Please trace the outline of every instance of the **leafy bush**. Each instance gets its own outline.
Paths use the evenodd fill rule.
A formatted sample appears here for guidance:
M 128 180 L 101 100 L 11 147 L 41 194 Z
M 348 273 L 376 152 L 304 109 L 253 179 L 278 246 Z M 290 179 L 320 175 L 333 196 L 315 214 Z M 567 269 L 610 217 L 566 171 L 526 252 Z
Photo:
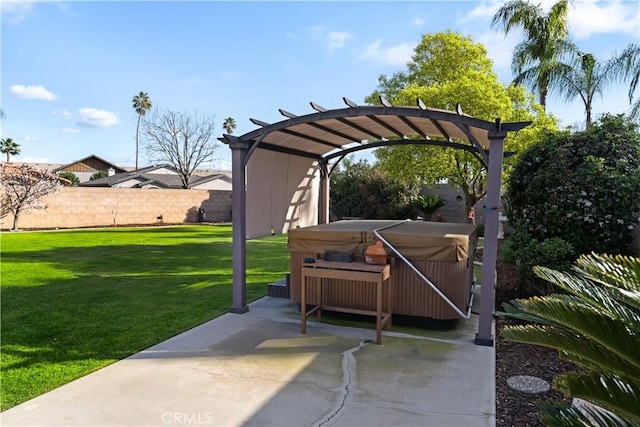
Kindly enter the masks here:
M 62 178 L 63 178 L 69 182 L 67 182 L 63 181 L 63 185 L 68 186 L 73 186 L 78 185 L 80 181 L 79 179 L 74 173 L 66 171 L 67 172 L 62 172 L 57 175 Z
M 524 294 L 548 294 L 554 291 L 549 282 L 540 279 L 534 274 L 533 267 L 541 265 L 558 270 L 565 270 L 569 269 L 576 256 L 573 246 L 561 238 L 555 237 L 540 241 L 520 230 L 516 230 L 505 242 L 501 249 L 500 255 L 503 260 L 517 267 L 519 275 L 518 288 Z
M 389 178 L 364 161 L 353 163 L 347 161 L 345 170 L 334 172 L 331 177 L 331 190 L 330 209 L 333 215 L 339 218 L 350 217 L 360 217 L 366 219 L 403 219 L 415 217 L 414 208 L 411 201 L 417 190 L 408 189 L 397 181 Z
M 592 252 L 614 254 L 634 254 L 631 232 L 640 222 L 640 137 L 634 124 L 621 116 L 604 116 L 586 131 L 571 134 L 564 132 L 549 134 L 546 139 L 526 150 L 519 158 L 508 183 L 505 199 L 507 214 L 514 229 L 526 235 L 534 236 L 540 243 L 552 238 L 560 238 L 574 247 L 576 254 L 586 254 Z M 529 247 L 515 247 L 511 250 L 524 252 L 517 257 L 524 259 Z M 544 261 L 542 265 L 550 266 Z
M 563 295 L 552 295 L 523 300 L 515 300 L 503 306 L 504 312 L 496 314 L 531 322 L 530 324 L 506 327 L 501 334 L 509 340 L 548 347 L 557 349 L 561 358 L 568 360 L 583 368 L 579 371 L 566 373 L 554 379 L 554 386 L 569 397 L 582 399 L 591 405 L 580 407 L 549 403 L 541 405 L 542 412 L 541 421 L 548 426 L 635 426 L 640 425 L 640 339 L 640 258 L 591 254 L 579 258 L 573 274 L 563 273 L 552 269 L 536 267 L 535 274 L 567 292 Z

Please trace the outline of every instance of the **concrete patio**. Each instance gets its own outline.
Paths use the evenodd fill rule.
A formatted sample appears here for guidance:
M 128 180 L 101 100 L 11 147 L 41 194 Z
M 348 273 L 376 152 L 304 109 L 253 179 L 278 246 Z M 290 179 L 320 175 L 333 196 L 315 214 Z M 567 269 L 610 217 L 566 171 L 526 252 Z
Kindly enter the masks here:
M 478 315 L 461 321 L 455 330 L 435 331 L 394 326 L 392 332 L 385 331 L 380 346 L 374 344 L 375 330 L 317 322 L 310 318 L 307 335 L 300 334 L 300 319 L 295 306 L 287 299 L 265 297 L 251 304 L 247 314 L 226 314 L 159 344 L 0 414 L 2 426 L 152 426 L 175 425 L 262 426 L 495 426 L 495 349 L 473 345 Z

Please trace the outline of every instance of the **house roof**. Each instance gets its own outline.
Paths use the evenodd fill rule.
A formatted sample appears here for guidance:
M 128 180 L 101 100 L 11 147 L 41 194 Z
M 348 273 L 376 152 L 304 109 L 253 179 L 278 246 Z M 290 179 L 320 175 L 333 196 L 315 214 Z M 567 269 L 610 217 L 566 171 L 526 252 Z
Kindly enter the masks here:
M 128 172 L 119 173 L 115 175 L 78 184 L 82 186 L 91 186 L 112 187 L 127 181 L 136 180 L 140 182 L 134 187 L 155 186 L 165 188 L 182 188 L 182 183 L 176 169 L 170 165 L 164 164 L 147 167 Z M 196 174 L 192 175 L 191 188 L 213 180 L 222 179 L 231 183 L 231 177 L 221 173 L 220 174 L 210 175 L 204 177 Z M 171 170 L 175 174 L 161 173 L 157 172 L 162 169 Z
M 93 172 L 107 170 L 112 167 L 117 173 L 122 173 L 126 170 L 95 155 L 91 155 L 84 158 L 62 166 L 52 170 L 52 172 L 57 172 L 67 170 L 81 172 Z

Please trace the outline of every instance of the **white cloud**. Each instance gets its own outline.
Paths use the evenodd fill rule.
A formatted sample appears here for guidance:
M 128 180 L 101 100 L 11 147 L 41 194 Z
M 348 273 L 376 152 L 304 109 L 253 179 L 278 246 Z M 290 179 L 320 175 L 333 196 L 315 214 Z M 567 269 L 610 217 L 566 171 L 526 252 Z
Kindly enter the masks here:
M 76 119 L 77 121 L 77 125 L 83 127 L 95 128 L 100 127 L 108 127 L 119 123 L 118 116 L 114 113 L 109 111 L 93 108 L 82 108 L 78 110 Z
M 343 48 L 347 40 L 349 40 L 353 38 L 351 34 L 347 32 L 330 31 L 325 37 L 327 44 L 327 49 L 330 53 L 339 48 Z
M 24 0 L 19 0 L 15 1 L 11 0 L 3 0 L 0 8 L 2 20 L 13 25 L 18 25 L 24 21 L 30 13 L 35 2 Z
M 412 25 L 416 27 L 421 27 L 423 26 L 425 22 L 423 18 L 421 18 L 417 17 L 412 20 Z
M 569 10 L 568 17 L 568 24 L 571 37 L 578 40 L 586 39 L 595 34 L 611 33 L 628 34 L 637 37 L 640 32 L 640 9 L 636 1 L 611 0 L 607 1 L 585 0 L 575 0 Z M 488 27 L 497 10 L 506 2 L 503 0 L 480 1 L 477 6 L 466 15 L 458 19 L 458 23 L 470 25 L 481 25 Z M 540 5 L 545 14 L 558 0 L 538 0 L 533 3 Z M 513 31 L 519 35 L 520 31 Z
M 79 131 L 78 129 L 69 127 L 64 127 L 61 129 L 61 133 L 66 134 L 78 133 Z
M 492 59 L 496 68 L 506 68 L 510 70 L 512 58 L 513 49 L 520 40 L 519 35 L 511 33 L 506 37 L 502 34 L 498 34 L 494 32 L 487 32 L 475 36 L 473 40 L 484 45 L 487 50 L 488 57 Z
M 31 85 L 27 86 L 23 85 L 12 85 L 9 89 L 11 93 L 21 98 L 28 99 L 55 100 L 57 97 L 57 95 L 51 92 L 41 85 Z
M 636 2 L 622 2 L 618 0 L 604 2 L 584 1 L 576 1 L 568 19 L 570 32 L 576 39 L 585 39 L 594 34 L 603 33 L 618 33 L 629 34 L 637 37 L 640 32 L 640 9 Z
M 321 25 L 315 25 L 317 26 L 308 27 L 307 31 L 313 40 L 326 43 L 326 48 L 331 54 L 336 49 L 343 48 L 347 41 L 354 38 L 349 32 L 332 31 Z
M 410 61 L 417 43 L 415 42 L 404 42 L 388 47 L 382 47 L 382 40 L 378 40 L 366 46 L 364 52 L 359 57 L 360 60 L 367 60 L 393 66 L 405 66 Z
M 26 142 L 33 142 L 37 141 L 37 138 L 29 135 L 25 135 L 20 139 Z

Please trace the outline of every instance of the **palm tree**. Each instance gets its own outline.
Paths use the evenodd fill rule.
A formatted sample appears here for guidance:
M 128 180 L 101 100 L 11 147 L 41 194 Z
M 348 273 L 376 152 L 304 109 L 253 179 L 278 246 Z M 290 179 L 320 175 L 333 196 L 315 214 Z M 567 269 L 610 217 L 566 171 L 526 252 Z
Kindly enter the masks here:
M 569 4 L 573 0 L 561 0 L 554 5 L 547 14 L 544 14 L 540 5 L 534 5 L 524 0 L 513 0 L 506 3 L 497 11 L 492 20 L 491 26 L 501 28 L 506 35 L 516 27 L 521 27 L 525 39 L 514 48 L 512 64 L 512 69 L 516 77 L 514 82 L 528 85 L 531 89 L 538 92 L 540 104 L 545 107 L 551 72 L 555 66 L 574 45 L 568 40 L 567 14 Z
M 223 124 L 223 127 L 227 133 L 228 134 L 232 134 L 236 127 L 236 125 L 235 120 L 231 117 L 227 117 L 229 118 L 226 118 Z
M 629 79 L 629 101 L 633 104 L 629 114 L 629 115 L 632 120 L 636 120 L 640 119 L 640 96 L 636 99 L 635 104 L 633 102 L 634 94 L 640 83 L 640 44 L 631 44 L 621 54 L 620 58 L 622 65 L 620 69 L 623 79 Z
M 138 158 L 139 136 L 139 128 L 141 117 L 145 115 L 147 111 L 152 108 L 152 103 L 149 98 L 147 93 L 141 91 L 140 93 L 134 96 L 132 100 L 134 109 L 138 114 L 137 126 L 136 131 L 136 152 L 135 169 L 138 170 Z
M 555 386 L 570 397 L 581 399 L 588 404 L 582 408 L 564 408 L 552 404 L 543 406 L 542 421 L 547 425 L 640 425 L 640 278 L 640 258 L 591 254 L 579 257 L 573 274 L 559 272 L 543 267 L 534 267 L 535 273 L 541 278 L 563 289 L 566 293 L 513 301 L 505 306 L 501 315 L 534 323 L 503 328 L 503 336 L 510 340 L 549 347 L 558 350 L 561 357 L 585 369 L 564 374 L 554 380 Z
M 10 138 L 0 140 L 0 152 L 5 153 L 6 155 L 6 162 L 9 163 L 10 161 L 10 156 L 15 155 L 13 156 L 20 154 L 20 145 L 15 142 Z
M 596 94 L 602 95 L 605 88 L 619 78 L 624 57 L 614 57 L 605 61 L 597 61 L 593 54 L 577 52 L 571 64 L 558 64 L 550 74 L 550 88 L 566 101 L 570 102 L 579 96 L 584 105 L 586 117 L 586 129 L 592 125 L 592 113 L 593 99 Z

